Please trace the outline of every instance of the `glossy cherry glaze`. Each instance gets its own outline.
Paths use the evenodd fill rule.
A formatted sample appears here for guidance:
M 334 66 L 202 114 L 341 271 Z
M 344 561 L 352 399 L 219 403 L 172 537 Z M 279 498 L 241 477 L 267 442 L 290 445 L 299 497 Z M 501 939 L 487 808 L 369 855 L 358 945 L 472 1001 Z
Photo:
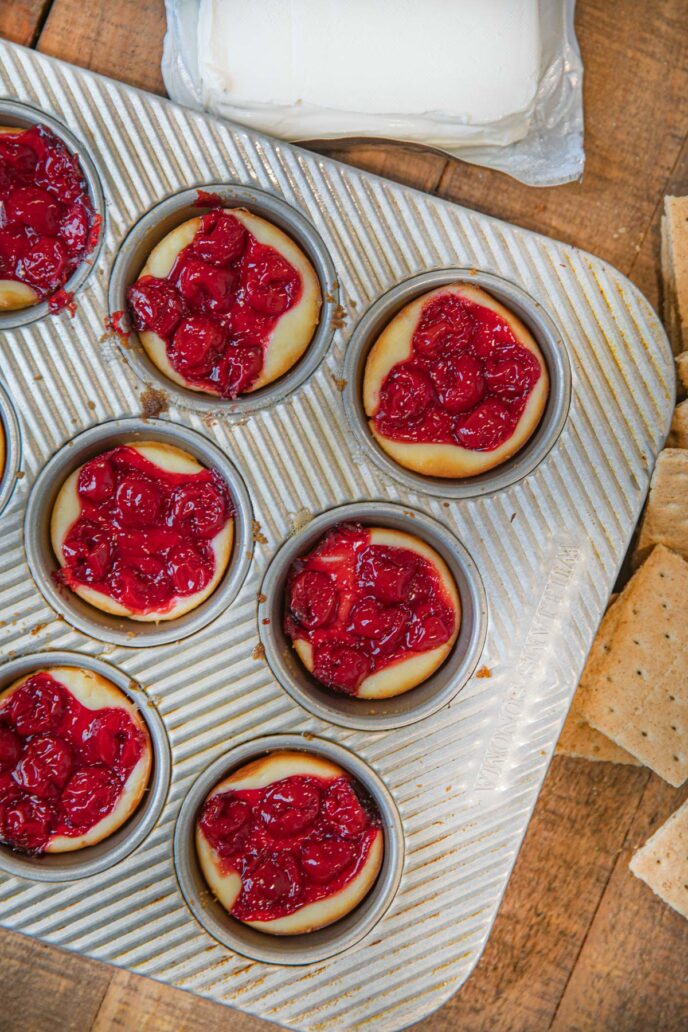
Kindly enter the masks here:
M 71 296 L 61 289 L 98 242 L 101 218 L 95 214 L 79 160 L 50 129 L 40 124 L 25 130 L 0 134 L 0 205 L 3 215 L 0 225 L 0 279 L 19 281 L 31 287 L 41 299 L 51 299 L 51 310 L 71 306 Z
M 370 543 L 370 530 L 358 524 L 343 523 L 330 530 L 311 552 L 295 561 L 288 575 L 285 632 L 292 640 L 306 639 L 313 648 L 314 676 L 326 686 L 346 694 L 356 695 L 363 680 L 371 674 L 414 653 L 428 651 L 448 641 L 456 627 L 456 613 L 437 572 L 430 562 L 411 550 Z
M 152 331 L 164 340 L 170 365 L 192 386 L 227 398 L 234 398 L 251 388 L 263 369 L 264 355 L 271 335 L 281 317 L 296 305 L 302 294 L 302 276 L 274 248 L 263 244 L 230 212 L 216 208 L 200 217 L 200 226 L 193 239 L 180 253 L 166 279 L 143 276 L 130 287 L 127 295 L 134 326 L 139 331 Z
M 40 854 L 55 836 L 75 837 L 83 835 L 112 812 L 132 771 L 141 757 L 146 743 L 145 735 L 124 710 L 112 707 L 93 710 L 83 706 L 63 684 L 48 674 L 42 672 L 32 676 L 0 705 L 0 840 L 16 849 Z
M 447 444 L 477 451 L 491 451 L 503 444 L 514 432 L 531 393 L 542 373 L 536 357 L 518 341 L 507 322 L 495 311 L 448 292 L 435 298 L 425 305 L 413 334 L 410 358 L 392 367 L 382 383 L 378 409 L 374 416 L 375 429 L 382 435 L 395 441 Z
M 228 487 L 216 471 L 205 469 L 193 475 L 169 472 L 152 463 L 132 447 L 120 446 L 98 456 L 83 465 L 77 480 L 77 492 L 82 511 L 68 531 L 62 547 L 66 564 L 57 574 L 58 579 L 72 588 L 83 585 L 105 594 L 135 613 L 166 612 L 178 598 L 201 592 L 213 577 L 216 565 L 212 542 L 234 513 Z
M 310 776 L 290 776 L 261 789 L 224 791 L 206 800 L 199 821 L 202 833 L 219 856 L 223 872 L 237 871 L 242 881 L 242 889 L 230 913 L 242 921 L 264 921 L 286 916 L 306 905 L 334 895 L 355 878 L 365 863 L 371 846 L 381 826 L 380 816 L 373 802 L 359 785 L 344 775 L 330 780 Z

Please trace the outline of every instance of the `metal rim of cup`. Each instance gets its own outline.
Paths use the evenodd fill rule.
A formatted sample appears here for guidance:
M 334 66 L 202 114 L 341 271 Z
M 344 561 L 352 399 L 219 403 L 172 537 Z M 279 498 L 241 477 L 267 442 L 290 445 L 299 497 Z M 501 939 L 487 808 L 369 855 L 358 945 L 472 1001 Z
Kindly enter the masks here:
M 75 628 L 98 641 L 135 648 L 153 646 L 180 640 L 196 632 L 218 617 L 236 598 L 247 575 L 253 555 L 252 507 L 243 476 L 231 460 L 212 442 L 191 428 L 158 419 L 123 418 L 101 423 L 82 432 L 62 446 L 43 467 L 30 492 L 24 522 L 25 547 L 28 564 L 37 587 L 50 606 Z M 111 615 L 92 606 L 70 590 L 56 585 L 53 576 L 60 568 L 50 543 L 50 520 L 56 496 L 65 480 L 75 468 L 109 448 L 137 441 L 158 441 L 174 445 L 190 453 L 205 466 L 216 468 L 228 484 L 235 507 L 234 538 L 232 553 L 224 576 L 212 594 L 194 609 L 178 618 L 154 624 Z
M 99 843 L 71 852 L 30 856 L 15 851 L 0 843 L 0 870 L 11 875 L 42 882 L 64 882 L 85 878 L 102 872 L 123 860 L 142 844 L 156 825 L 166 803 L 171 777 L 171 751 L 165 726 L 155 707 L 141 687 L 125 672 L 92 656 L 68 651 L 44 651 L 18 657 L 0 665 L 0 693 L 17 679 L 40 669 L 68 666 L 85 668 L 101 675 L 109 680 L 135 703 L 148 728 L 153 756 L 152 768 L 147 789 L 138 807 L 121 827 Z
M 5 460 L 4 467 L 0 476 L 0 515 L 9 504 L 17 483 L 17 475 L 20 468 L 22 448 L 20 426 L 14 404 L 7 388 L 4 383 L 0 380 L 0 421 L 5 443 Z
M 377 925 L 392 904 L 401 880 L 405 852 L 402 822 L 394 799 L 380 776 L 359 756 L 335 742 L 310 735 L 277 734 L 245 742 L 219 757 L 194 781 L 184 799 L 177 819 L 174 836 L 174 864 L 180 891 L 191 913 L 204 930 L 222 945 L 244 957 L 264 963 L 286 965 L 304 965 L 323 961 L 357 944 Z M 198 812 L 211 789 L 232 771 L 255 758 L 281 749 L 291 749 L 320 755 L 339 765 L 354 777 L 371 795 L 382 817 L 385 846 L 383 862 L 376 881 L 366 896 L 352 912 L 325 928 L 296 936 L 276 936 L 254 929 L 232 917 L 212 895 L 200 868 L 195 847 L 195 829 Z
M 323 240 L 315 227 L 303 213 L 280 197 L 252 187 L 222 183 L 202 183 L 167 197 L 146 212 L 133 226 L 121 244 L 111 270 L 108 292 L 110 318 L 123 328 L 126 335 L 125 357 L 141 380 L 162 390 L 182 408 L 240 418 L 283 401 L 313 375 L 328 352 L 335 330 L 334 321 L 339 300 L 339 289 L 334 264 Z M 319 279 L 323 301 L 318 324 L 310 344 L 300 359 L 279 379 L 252 393 L 248 393 L 231 400 L 189 389 L 177 384 L 163 374 L 146 354 L 136 332 L 131 328 L 127 313 L 126 291 L 139 274 L 154 246 L 176 226 L 213 208 L 198 203 L 199 190 L 220 197 L 224 208 L 244 207 L 275 224 L 290 236 L 309 258 Z M 123 311 L 126 319 L 117 318 Z
M 106 210 L 101 177 L 94 161 L 85 144 L 60 121 L 46 112 L 31 105 L 12 100 L 0 100 L 0 124 L 26 128 L 38 124 L 46 125 L 79 159 L 94 210 L 101 220 L 97 244 L 81 263 L 63 287 L 65 293 L 76 294 L 85 285 L 97 263 L 101 252 L 106 231 Z M 28 307 L 0 313 L 0 332 L 25 326 L 52 313 L 48 301 L 41 301 Z
M 278 682 L 295 702 L 320 719 L 343 727 L 371 731 L 388 731 L 423 720 L 450 703 L 469 680 L 477 666 L 484 646 L 488 620 L 487 600 L 481 576 L 472 557 L 451 531 L 427 514 L 398 504 L 372 501 L 348 504 L 322 513 L 284 543 L 268 565 L 261 587 L 258 609 L 258 630 L 268 664 Z M 462 619 L 458 637 L 447 659 L 429 678 L 409 691 L 388 699 L 370 700 L 360 699 L 330 690 L 316 680 L 301 663 L 283 629 L 286 577 L 293 561 L 310 550 L 321 536 L 335 524 L 351 521 L 403 530 L 418 537 L 436 550 L 445 561 L 455 581 L 461 599 Z
M 443 268 L 425 272 L 400 282 L 375 301 L 358 322 L 347 347 L 342 375 L 345 381 L 343 401 L 349 424 L 357 442 L 378 468 L 411 490 L 444 498 L 467 499 L 489 495 L 514 485 L 535 471 L 552 450 L 565 426 L 571 402 L 572 378 L 569 356 L 560 330 L 549 312 L 519 285 L 496 274 L 468 268 Z M 517 315 L 531 331 L 545 360 L 550 380 L 549 397 L 540 423 L 528 442 L 512 457 L 493 469 L 476 476 L 459 480 L 427 476 L 406 469 L 391 458 L 374 438 L 370 430 L 363 403 L 362 385 L 368 353 L 383 330 L 401 309 L 425 293 L 456 282 L 482 287 Z

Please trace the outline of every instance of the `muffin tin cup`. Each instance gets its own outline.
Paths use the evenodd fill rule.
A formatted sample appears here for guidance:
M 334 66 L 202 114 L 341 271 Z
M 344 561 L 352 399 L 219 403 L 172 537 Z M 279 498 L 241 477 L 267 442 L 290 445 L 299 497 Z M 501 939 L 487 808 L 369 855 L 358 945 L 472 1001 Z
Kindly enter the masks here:
M 321 962 L 353 946 L 366 936 L 381 919 L 392 903 L 400 882 L 404 863 L 404 837 L 401 820 L 393 798 L 382 780 L 368 764 L 349 750 L 333 742 L 310 735 L 280 734 L 245 742 L 217 759 L 193 783 L 181 807 L 174 834 L 174 862 L 180 889 L 189 908 L 200 925 L 218 942 L 244 957 L 265 963 L 293 966 Z M 297 750 L 321 756 L 339 765 L 354 777 L 369 793 L 381 814 L 385 848 L 383 863 L 375 883 L 367 895 L 353 911 L 331 925 L 310 933 L 291 936 L 276 936 L 256 930 L 232 917 L 213 896 L 200 868 L 195 847 L 195 828 L 200 809 L 207 795 L 217 783 L 244 764 L 268 753 L 285 749 Z
M 253 554 L 252 507 L 243 478 L 235 466 L 216 445 L 192 429 L 163 420 L 124 418 L 100 424 L 83 432 L 64 445 L 45 465 L 35 481 L 28 500 L 24 525 L 25 547 L 28 564 L 37 586 L 50 606 L 75 628 L 99 641 L 131 647 L 146 647 L 179 641 L 203 628 L 221 614 L 236 598 L 247 574 Z M 50 523 L 53 506 L 61 486 L 74 469 L 100 453 L 116 446 L 137 441 L 158 441 L 179 447 L 194 456 L 203 466 L 216 468 L 229 486 L 235 509 L 233 549 L 226 572 L 212 594 L 194 609 L 178 618 L 158 623 L 149 623 L 107 614 L 92 606 L 66 587 L 56 584 L 54 576 L 60 568 L 50 542 Z
M 15 489 L 21 460 L 21 438 L 19 422 L 13 402 L 5 385 L 0 380 L 0 425 L 4 435 L 5 449 L 5 459 L 4 466 L 0 474 L 0 515 L 5 510 L 9 503 Z
M 371 731 L 383 731 L 403 727 L 426 718 L 449 703 L 466 683 L 477 666 L 484 644 L 488 620 L 485 590 L 477 566 L 467 551 L 448 529 L 425 513 L 392 503 L 380 502 L 363 502 L 341 506 L 315 517 L 304 529 L 287 540 L 271 561 L 262 583 L 258 611 L 258 630 L 267 661 L 276 679 L 296 702 L 322 720 L 345 727 Z M 283 629 L 286 581 L 293 561 L 308 552 L 326 531 L 342 521 L 357 521 L 364 525 L 385 527 L 413 534 L 434 548 L 446 563 L 454 579 L 460 596 L 462 611 L 459 635 L 447 659 L 428 679 L 403 694 L 387 699 L 361 699 L 331 690 L 318 682 L 303 666 Z
M 94 210 L 101 220 L 100 231 L 96 245 L 62 288 L 70 294 L 76 294 L 86 283 L 99 257 L 106 228 L 106 215 L 104 197 L 99 173 L 87 148 L 64 124 L 40 109 L 17 101 L 0 99 L 0 125 L 25 129 L 37 124 L 42 124 L 49 128 L 79 159 Z M 51 314 L 51 310 L 47 301 L 41 301 L 34 305 L 21 309 L 0 312 L 0 332 L 24 326 Z
M 88 877 L 102 872 L 120 862 L 142 844 L 155 826 L 163 810 L 168 794 L 171 770 L 171 752 L 166 730 L 158 712 L 141 688 L 123 671 L 91 656 L 67 651 L 45 651 L 19 657 L 0 666 L 0 693 L 16 680 L 39 670 L 62 666 L 70 666 L 88 669 L 108 679 L 135 703 L 147 726 L 151 742 L 153 762 L 148 787 L 137 809 L 119 829 L 99 843 L 72 852 L 37 856 L 24 855 L 0 843 L 0 870 L 12 875 L 40 882 L 64 882 Z
M 240 418 L 283 401 L 314 373 L 327 353 L 333 337 L 339 294 L 335 268 L 324 242 L 312 223 L 298 210 L 280 198 L 258 189 L 224 183 L 204 183 L 168 197 L 144 214 L 127 235 L 115 258 L 109 282 L 108 299 L 111 320 L 126 332 L 125 357 L 138 376 L 145 382 L 165 392 L 179 407 Z M 323 301 L 318 325 L 309 346 L 293 367 L 277 380 L 256 391 L 231 400 L 185 388 L 166 377 L 148 357 L 129 319 L 126 296 L 127 290 L 139 275 L 151 251 L 164 236 L 181 223 L 210 211 L 215 206 L 199 204 L 199 190 L 220 197 L 224 208 L 244 207 L 278 226 L 298 244 L 313 264 L 321 288 Z
M 542 305 L 516 284 L 495 274 L 467 268 L 442 268 L 417 275 L 398 284 L 373 303 L 356 326 L 346 352 L 343 374 L 345 382 L 343 397 L 346 414 L 356 441 L 380 469 L 411 490 L 446 498 L 465 499 L 488 495 L 512 486 L 533 472 L 553 448 L 566 423 L 571 399 L 572 379 L 569 358 L 561 333 L 555 322 Z M 470 478 L 456 479 L 425 476 L 402 467 L 388 455 L 371 434 L 363 402 L 363 379 L 369 351 L 386 326 L 402 308 L 423 294 L 458 281 L 483 288 L 520 318 L 532 333 L 539 347 L 548 370 L 550 381 L 549 397 L 539 425 L 527 443 L 513 456 L 493 469 Z

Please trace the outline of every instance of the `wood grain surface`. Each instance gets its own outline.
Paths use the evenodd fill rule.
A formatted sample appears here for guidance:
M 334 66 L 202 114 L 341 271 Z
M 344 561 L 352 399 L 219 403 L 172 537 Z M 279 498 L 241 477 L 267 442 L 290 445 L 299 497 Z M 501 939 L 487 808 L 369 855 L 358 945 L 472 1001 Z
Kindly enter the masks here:
M 674 790 L 644 770 L 558 758 L 552 764 L 490 940 L 476 971 L 457 997 L 415 1028 L 428 1032 L 684 1032 L 688 1027 L 688 925 L 628 872 L 628 857 L 685 798 L 688 789 Z M 371 144 L 327 149 L 339 159 L 586 248 L 613 263 L 636 282 L 655 305 L 659 303 L 659 219 L 664 193 L 688 193 L 688 8 L 686 0 L 578 0 L 577 29 L 585 63 L 586 169 L 582 182 L 545 190 L 530 189 L 500 174 L 401 146 Z M 0 1032 L 197 1032 L 267 1032 L 269 1025 L 190 995 L 0 930 Z M 165 18 L 161 0 L 0 0 L 0 35 L 155 92 L 165 93 L 159 69 Z

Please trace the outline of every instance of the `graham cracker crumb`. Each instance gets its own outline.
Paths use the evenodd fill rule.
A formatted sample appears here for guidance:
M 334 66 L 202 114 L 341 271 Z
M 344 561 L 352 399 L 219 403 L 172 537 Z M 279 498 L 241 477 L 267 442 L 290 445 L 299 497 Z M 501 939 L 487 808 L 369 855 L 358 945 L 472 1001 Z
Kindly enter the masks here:
M 477 671 L 475 676 L 478 678 L 491 678 L 492 674 L 491 670 L 488 666 L 484 665 Z
M 168 396 L 162 391 L 153 387 L 149 384 L 141 394 L 142 412 L 143 419 L 155 418 L 169 409 Z
M 252 519 L 252 536 L 254 543 L 261 544 L 267 544 L 268 540 L 262 532 L 261 525 L 258 520 Z
M 254 648 L 251 655 L 253 660 L 260 661 L 265 659 L 265 650 L 263 644 L 258 642 Z

